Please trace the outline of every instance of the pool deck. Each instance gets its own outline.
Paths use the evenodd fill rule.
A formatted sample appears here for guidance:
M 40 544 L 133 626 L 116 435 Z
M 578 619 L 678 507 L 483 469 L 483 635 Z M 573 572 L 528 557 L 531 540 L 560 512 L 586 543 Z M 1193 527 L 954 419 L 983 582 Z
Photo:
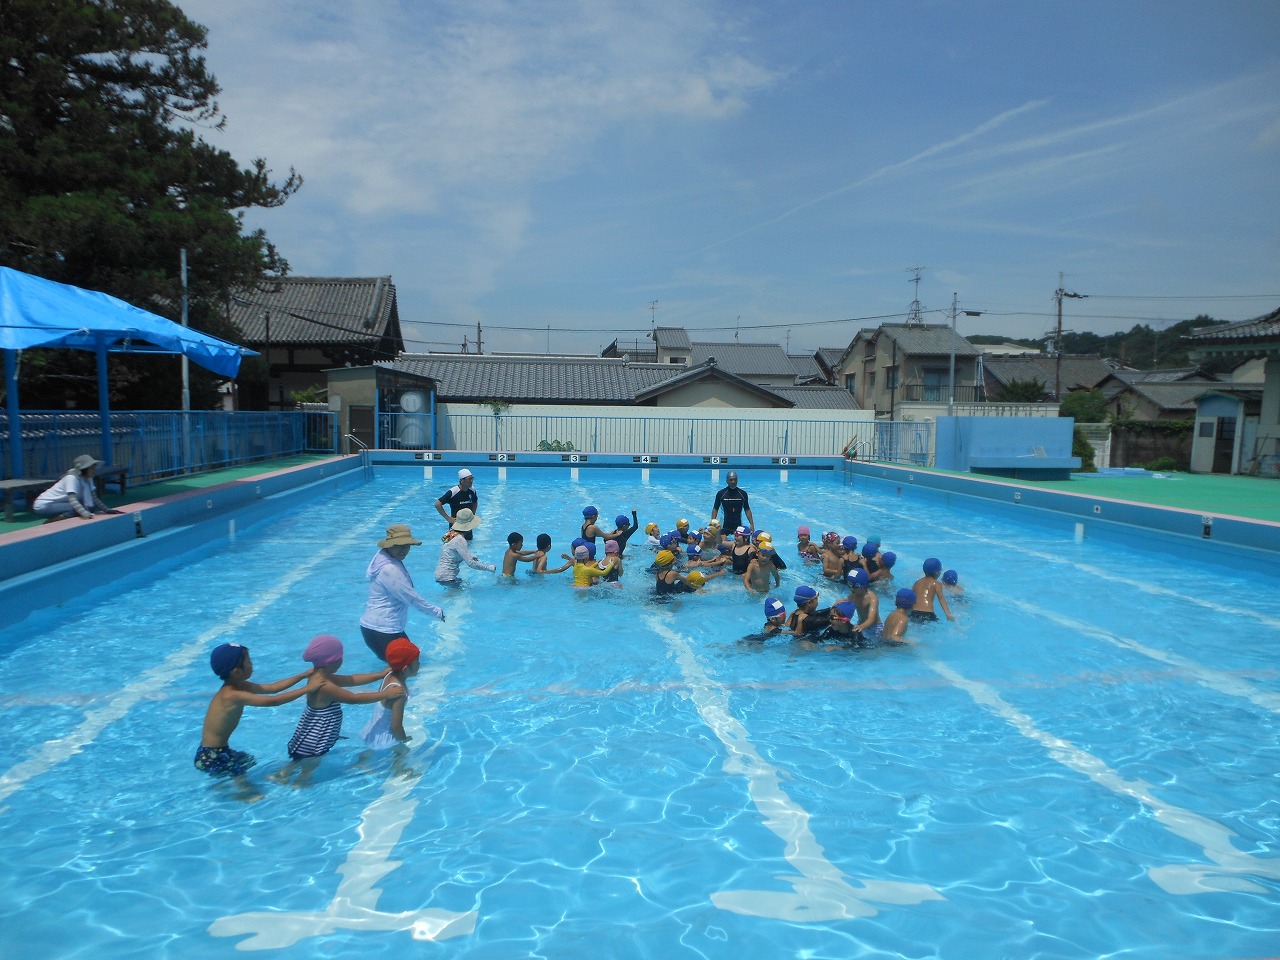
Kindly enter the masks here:
M 989 480 L 1028 488 L 1154 506 L 1170 507 L 1204 515 L 1229 516 L 1280 523 L 1280 480 L 1245 476 L 1209 475 L 1169 472 L 1143 476 L 1110 476 L 1078 474 L 1066 481 L 1041 481 L 1001 478 L 927 468 L 917 468 L 916 472 Z

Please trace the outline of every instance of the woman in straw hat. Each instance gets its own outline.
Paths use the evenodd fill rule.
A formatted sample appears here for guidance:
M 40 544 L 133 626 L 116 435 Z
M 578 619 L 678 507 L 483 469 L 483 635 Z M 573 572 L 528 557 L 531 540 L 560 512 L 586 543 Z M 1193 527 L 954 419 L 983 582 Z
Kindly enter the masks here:
M 444 621 L 445 612 L 418 594 L 403 562 L 412 546 L 420 545 L 421 541 L 413 537 L 410 527 L 405 524 L 394 524 L 386 528 L 386 537 L 378 542 L 379 549 L 365 573 L 370 582 L 368 600 L 360 621 L 361 632 L 366 643 L 374 654 L 385 662 L 387 645 L 395 638 L 408 636 L 405 629 L 411 605 Z
M 96 469 L 102 462 L 87 454 L 76 457 L 71 468 L 52 486 L 37 497 L 32 508 L 36 513 L 44 516 L 47 523 L 67 518 L 74 513 L 84 519 L 91 519 L 94 513 L 121 514 L 120 510 L 108 509 L 99 497 L 93 479 Z
M 435 574 L 436 581 L 445 584 L 459 584 L 458 573 L 463 562 L 477 570 L 494 571 L 496 566 L 480 561 L 471 554 L 464 534 L 469 533 L 481 524 L 481 519 L 470 509 L 464 508 L 459 510 L 451 525 L 451 529 L 442 539 L 442 547 Z

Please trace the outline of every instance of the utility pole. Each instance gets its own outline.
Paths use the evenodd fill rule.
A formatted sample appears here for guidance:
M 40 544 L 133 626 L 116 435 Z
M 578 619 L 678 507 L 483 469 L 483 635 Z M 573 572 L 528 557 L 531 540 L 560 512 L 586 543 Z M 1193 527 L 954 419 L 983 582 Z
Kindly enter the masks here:
M 1067 292 L 1063 287 L 1063 272 L 1059 273 L 1059 286 L 1054 295 L 1057 305 L 1057 321 L 1055 339 L 1055 389 L 1054 393 L 1055 401 L 1061 403 L 1061 367 L 1063 330 L 1062 325 L 1062 302 L 1064 298 L 1083 299 L 1088 296 L 1072 292 Z
M 483 353 L 481 334 L 481 324 L 479 320 L 477 320 L 477 329 L 476 352 L 478 355 Z
M 185 247 L 180 251 L 180 268 L 182 293 L 181 298 L 181 323 L 184 328 L 189 325 L 187 262 L 187 251 Z M 182 409 L 185 413 L 190 411 L 190 394 L 189 361 L 185 353 L 181 357 L 181 367 Z

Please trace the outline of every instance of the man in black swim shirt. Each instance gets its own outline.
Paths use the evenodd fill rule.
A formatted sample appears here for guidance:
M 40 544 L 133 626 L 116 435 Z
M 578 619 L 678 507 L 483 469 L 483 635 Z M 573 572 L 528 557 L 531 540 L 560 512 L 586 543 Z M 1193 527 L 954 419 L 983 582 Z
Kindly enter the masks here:
M 730 471 L 726 478 L 727 486 L 721 489 L 715 497 L 711 519 L 715 520 L 722 506 L 724 510 L 723 530 L 733 530 L 742 525 L 742 515 L 745 510 L 749 529 L 754 529 L 754 519 L 749 503 L 749 497 L 746 491 L 738 487 L 738 476 L 736 471 Z

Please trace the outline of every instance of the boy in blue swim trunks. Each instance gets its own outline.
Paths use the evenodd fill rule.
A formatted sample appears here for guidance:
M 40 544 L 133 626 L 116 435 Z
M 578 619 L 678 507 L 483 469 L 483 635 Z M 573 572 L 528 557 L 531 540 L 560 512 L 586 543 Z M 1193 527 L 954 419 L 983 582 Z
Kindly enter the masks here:
M 287 689 L 310 677 L 313 671 L 309 669 L 290 678 L 266 684 L 258 684 L 248 681 L 254 669 L 248 648 L 236 643 L 224 643 L 213 650 L 210 659 L 212 669 L 224 682 L 209 705 L 203 725 L 201 742 L 194 759 L 196 769 L 214 776 L 240 776 L 257 762 L 253 756 L 229 747 L 229 738 L 239 723 L 245 706 L 277 706 L 297 699 L 307 692 L 306 686 L 293 690 Z

